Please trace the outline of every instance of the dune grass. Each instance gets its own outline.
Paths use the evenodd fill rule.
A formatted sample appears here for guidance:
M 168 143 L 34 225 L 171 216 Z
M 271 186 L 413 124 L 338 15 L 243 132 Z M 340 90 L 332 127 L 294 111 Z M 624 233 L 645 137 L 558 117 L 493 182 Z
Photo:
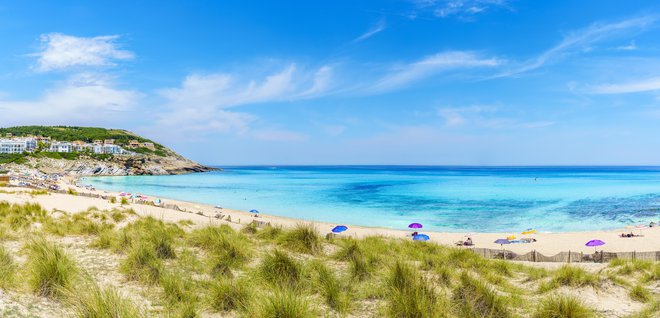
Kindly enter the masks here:
M 595 317 L 595 313 L 592 310 L 585 306 L 583 302 L 576 297 L 563 295 L 553 295 L 542 300 L 538 306 L 533 317 L 536 318 L 590 318 Z
M 17 266 L 12 257 L 7 251 L 4 247 L 0 246 L 0 288 L 7 289 L 14 286 L 16 276 L 17 272 Z
M 92 283 L 86 284 L 76 292 L 69 291 L 67 295 L 68 302 L 72 309 L 74 317 L 85 318 L 108 318 L 135 317 L 137 318 L 146 317 L 144 310 L 134 304 L 124 296 L 119 293 L 116 288 L 102 288 Z
M 421 273 L 405 262 L 397 261 L 392 267 L 386 281 L 386 285 L 388 290 L 387 297 L 388 304 L 387 309 L 389 317 L 447 317 L 449 303 L 445 300 L 443 296 L 438 295 L 428 280 L 422 277 Z
M 267 225 L 267 226 L 260 230 L 256 233 L 256 237 L 259 239 L 267 241 L 271 241 L 277 239 L 284 231 L 281 226 L 277 226 Z
M 238 231 L 227 225 L 185 228 L 153 218 L 133 216 L 129 211 L 91 209 L 75 214 L 59 213 L 52 218 L 37 205 L 11 205 L 0 202 L 0 230 L 5 228 L 12 241 L 27 242 L 25 267 L 21 254 L 15 260 L 0 245 L 0 287 L 12 293 L 29 288 L 37 295 L 51 297 L 53 301 L 70 306 L 72 315 L 80 317 L 134 317 L 155 316 L 178 317 L 220 316 L 243 317 L 379 316 L 398 317 L 593 317 L 594 312 L 573 296 L 543 295 L 547 291 L 562 287 L 561 292 L 575 295 L 585 287 L 601 285 L 601 276 L 618 283 L 600 291 L 607 292 L 612 287 L 629 294 L 628 302 L 644 302 L 645 309 L 634 317 L 652 317 L 660 306 L 651 284 L 660 278 L 660 264 L 642 261 L 615 260 L 601 272 L 593 274 L 574 266 L 564 266 L 556 270 L 546 270 L 507 261 L 485 259 L 470 250 L 382 237 L 346 238 L 323 240 L 313 227 L 301 224 L 291 229 L 248 226 Z M 121 292 L 106 285 L 102 287 L 80 283 L 83 271 L 58 246 L 42 239 L 25 239 L 21 231 L 45 235 L 53 240 L 65 240 L 71 236 L 90 242 L 90 246 L 116 252 L 120 261 L 117 270 L 132 282 Z M 145 309 L 131 303 L 135 285 L 147 291 L 138 297 Z M 108 252 L 92 250 L 102 256 Z
M 251 254 L 251 245 L 249 239 L 244 234 L 235 232 L 231 227 L 225 225 L 214 227 L 208 227 L 192 232 L 189 241 L 192 245 L 203 249 L 209 253 L 209 258 L 210 272 L 215 275 L 232 277 L 232 270 L 240 267 L 250 260 Z
M 460 277 L 460 285 L 456 287 L 453 293 L 452 301 L 456 309 L 457 315 L 461 317 L 482 317 L 501 318 L 512 317 L 506 298 L 496 294 L 495 290 L 482 282 L 471 277 L 467 273 L 463 272 Z
M 210 307 L 219 312 L 226 312 L 236 310 L 244 311 L 249 307 L 250 303 L 254 296 L 254 293 L 251 282 L 245 281 L 225 279 L 222 278 L 212 281 L 209 287 L 209 292 L 207 302 Z
M 312 310 L 308 300 L 301 295 L 289 290 L 282 291 L 277 291 L 270 295 L 265 297 L 260 304 L 254 307 L 246 316 L 250 317 L 267 318 L 304 318 L 317 317 L 317 313 Z
M 633 287 L 629 292 L 629 297 L 634 300 L 640 302 L 644 303 L 649 302 L 652 300 L 652 296 L 650 292 L 645 288 L 641 285 L 638 284 Z
M 175 307 L 179 306 L 182 304 L 196 304 L 199 300 L 196 290 L 195 282 L 184 273 L 180 272 L 169 271 L 161 273 L 160 278 L 160 284 L 162 288 L 162 293 L 164 301 L 169 305 Z
M 0 219 L 13 230 L 23 229 L 35 222 L 43 222 L 48 218 L 47 213 L 39 204 L 30 203 L 20 204 L 10 204 L 7 202 L 0 202 Z
M 159 282 L 163 271 L 163 265 L 161 259 L 158 258 L 153 247 L 145 243 L 141 243 L 131 247 L 126 257 L 120 264 L 120 271 L 130 280 L 138 281 L 149 284 L 155 284 Z
M 278 288 L 293 289 L 299 288 L 304 274 L 303 275 L 304 269 L 302 264 L 283 251 L 277 249 L 272 252 L 265 255 L 262 259 L 258 269 L 258 273 L 263 280 L 268 283 L 274 285 Z
M 318 260 L 314 260 L 310 265 L 314 274 L 314 280 L 313 282 L 317 291 L 323 298 L 327 306 L 341 314 L 347 313 L 350 309 L 351 291 L 350 285 L 343 284 L 333 271 L 324 263 Z
M 321 238 L 316 229 L 312 226 L 308 224 L 298 224 L 294 228 L 284 232 L 280 237 L 280 244 L 295 252 L 305 253 L 314 255 L 323 252 L 321 241 Z
M 28 251 L 28 257 L 27 266 L 29 269 L 29 285 L 33 292 L 41 296 L 50 297 L 58 297 L 62 295 L 63 291 L 72 287 L 78 273 L 78 269 L 74 262 L 60 247 L 41 238 L 31 241 L 26 247 Z
M 576 288 L 586 286 L 598 287 L 600 284 L 600 279 L 597 275 L 591 274 L 580 268 L 568 265 L 564 265 L 553 273 L 551 279 L 547 282 L 542 283 L 539 287 L 539 292 L 545 292 L 563 286 L 567 286 Z

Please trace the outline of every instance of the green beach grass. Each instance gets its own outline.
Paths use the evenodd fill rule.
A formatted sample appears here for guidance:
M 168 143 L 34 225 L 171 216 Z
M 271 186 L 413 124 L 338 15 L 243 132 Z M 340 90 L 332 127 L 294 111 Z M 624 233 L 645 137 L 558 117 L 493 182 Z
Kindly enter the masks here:
M 599 317 L 599 299 L 583 299 L 582 295 L 588 293 L 625 295 L 622 300 L 640 309 L 630 317 L 653 317 L 660 305 L 659 295 L 653 287 L 658 281 L 660 265 L 654 262 L 617 260 L 594 271 L 571 265 L 547 269 L 506 261 L 485 259 L 466 249 L 380 237 L 324 239 L 312 226 L 301 224 L 290 229 L 250 226 L 237 230 L 227 225 L 201 226 L 169 223 L 150 217 L 140 217 L 127 208 L 103 211 L 94 208 L 74 214 L 59 213 L 57 218 L 35 204 L 13 205 L 0 202 L 0 223 L 3 232 L 0 250 L 0 289 L 42 297 L 73 317 L 189 317 L 212 316 L 253 317 L 490 317 Z

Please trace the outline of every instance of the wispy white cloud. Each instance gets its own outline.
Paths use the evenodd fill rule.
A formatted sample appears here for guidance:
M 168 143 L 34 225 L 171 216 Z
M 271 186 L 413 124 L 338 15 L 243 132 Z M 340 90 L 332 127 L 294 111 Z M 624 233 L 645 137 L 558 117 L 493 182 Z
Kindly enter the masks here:
M 449 51 L 429 56 L 418 61 L 400 66 L 395 68 L 378 80 L 371 86 L 365 90 L 369 92 L 374 93 L 389 91 L 403 87 L 420 80 L 430 77 L 439 73 L 460 69 L 464 69 L 484 67 L 491 67 L 500 65 L 502 61 L 496 58 L 489 58 L 481 57 L 473 52 L 457 51 Z
M 598 85 L 588 89 L 587 90 L 588 93 L 597 94 L 617 94 L 634 93 L 654 91 L 660 91 L 660 77 L 656 77 L 654 78 L 649 78 L 638 81 L 629 82 L 623 83 Z
M 353 40 L 352 42 L 355 43 L 363 41 L 385 30 L 386 28 L 386 24 L 384 19 L 381 19 L 378 23 L 371 27 L 369 30 Z
M 233 108 L 245 105 L 258 103 L 290 101 L 312 98 L 328 93 L 331 86 L 332 67 L 324 66 L 312 72 L 297 69 L 295 65 L 291 64 L 280 71 L 257 79 L 249 79 L 233 74 L 224 73 L 206 74 L 193 74 L 186 77 L 180 87 L 159 90 L 158 94 L 165 99 L 164 111 L 159 115 L 156 124 L 165 130 L 173 129 L 178 130 L 184 129 L 201 133 L 208 133 L 216 131 L 226 132 L 231 131 L 248 136 L 264 139 L 269 131 L 250 132 L 250 125 L 259 119 L 257 117 L 245 112 L 234 111 Z M 287 135 L 279 129 L 272 134 L 279 139 L 293 139 L 291 134 Z
M 657 16 L 644 16 L 607 24 L 597 23 L 592 25 L 584 29 L 570 33 L 558 44 L 534 58 L 524 62 L 519 65 L 496 76 L 497 77 L 510 76 L 519 74 L 537 69 L 554 60 L 556 60 L 572 53 L 581 52 L 587 52 L 591 50 L 593 45 L 601 41 L 622 36 L 629 35 L 633 32 L 638 32 L 654 24 L 658 18 Z
M 278 129 L 260 129 L 258 130 L 254 130 L 250 132 L 250 136 L 258 140 L 264 141 L 287 142 L 299 142 L 307 140 L 308 136 L 300 133 L 288 130 Z
M 628 45 L 620 46 L 616 47 L 617 50 L 627 51 L 631 51 L 639 49 L 638 48 L 636 45 L 635 41 L 633 39 Z
M 84 67 L 113 66 L 118 60 L 129 60 L 134 58 L 134 54 L 129 51 L 120 49 L 116 41 L 120 37 L 116 35 L 91 37 L 79 37 L 57 33 L 43 34 L 40 38 L 42 49 L 32 55 L 37 57 L 37 63 L 36 70 L 43 72 L 55 70 L 60 70 L 75 67 Z
M 122 117 L 129 111 L 134 109 L 143 95 L 137 91 L 120 89 L 109 78 L 95 74 L 79 74 L 56 86 L 46 91 L 41 97 L 31 100 L 13 100 L 6 96 L 0 99 L 0 125 L 33 124 L 65 124 L 116 123 L 122 121 Z
M 473 20 L 478 15 L 499 8 L 505 8 L 512 10 L 509 1 L 505 0 L 413 0 L 418 10 L 422 10 L 431 11 L 435 17 L 445 18 L 456 17 L 465 20 Z
M 546 120 L 538 121 L 532 121 L 522 120 L 508 116 L 503 116 L 497 107 L 488 105 L 473 105 L 475 106 L 457 107 L 445 107 L 437 109 L 437 115 L 443 119 L 446 127 L 450 128 L 465 127 L 472 128 L 503 129 L 531 129 L 547 127 L 555 124 L 555 122 Z

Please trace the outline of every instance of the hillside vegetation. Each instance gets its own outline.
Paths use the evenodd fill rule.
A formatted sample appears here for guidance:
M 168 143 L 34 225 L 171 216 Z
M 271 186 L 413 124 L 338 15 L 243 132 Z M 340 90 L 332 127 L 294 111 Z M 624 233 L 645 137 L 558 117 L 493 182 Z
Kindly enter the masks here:
M 157 149 L 163 149 L 163 146 L 153 141 L 134 134 L 125 130 L 93 127 L 63 126 L 15 126 L 17 127 L 0 128 L 0 137 L 4 137 L 7 133 L 11 133 L 13 136 L 22 137 L 30 135 L 36 136 L 40 135 L 46 137 L 50 137 L 55 140 L 62 141 L 74 141 L 79 140 L 87 142 L 92 142 L 95 140 L 115 139 L 115 144 L 122 145 L 128 145 L 129 141 L 136 140 L 139 142 L 149 142 L 153 143 Z
M 166 174 L 174 174 L 209 171 L 215 169 L 198 164 L 185 158 L 164 146 L 125 130 L 90 127 L 60 126 L 17 126 L 19 127 L 0 128 L 0 139 L 10 134 L 15 137 L 36 136 L 49 137 L 53 140 L 62 141 L 81 141 L 89 143 L 98 140 L 114 139 L 114 143 L 137 154 L 136 156 L 120 156 L 109 154 L 95 154 L 90 151 L 65 153 L 49 152 L 47 148 L 38 147 L 34 152 L 28 152 L 20 154 L 0 154 L 0 165 L 12 165 L 19 168 L 24 166 L 37 169 L 47 173 L 70 173 L 84 175 L 96 174 L 103 175 Z M 131 148 L 127 146 L 132 139 L 140 143 L 149 142 L 154 143 L 154 150 L 145 147 Z
M 6 309 L 4 317 L 32 316 L 49 317 L 315 317 L 567 317 L 620 317 L 628 310 L 632 317 L 657 317 L 660 310 L 660 263 L 619 261 L 593 272 L 567 265 L 552 271 L 504 261 L 484 259 L 468 250 L 441 246 L 435 244 L 374 237 L 357 240 L 348 238 L 325 240 L 312 226 L 303 224 L 291 229 L 247 225 L 238 232 L 228 225 L 196 227 L 185 221 L 175 224 L 148 217 L 140 217 L 131 210 L 120 207 L 105 212 L 93 208 L 80 213 L 48 212 L 35 204 L 15 205 L 0 202 L 0 302 Z

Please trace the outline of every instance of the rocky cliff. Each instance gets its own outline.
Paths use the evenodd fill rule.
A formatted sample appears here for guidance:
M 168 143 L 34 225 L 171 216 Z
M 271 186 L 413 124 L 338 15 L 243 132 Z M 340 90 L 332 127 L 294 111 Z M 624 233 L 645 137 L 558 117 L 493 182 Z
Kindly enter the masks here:
M 75 175 L 106 175 L 110 176 L 133 175 L 157 175 L 180 174 L 211 171 L 217 169 L 210 167 L 204 166 L 187 159 L 172 157 L 168 157 L 146 156 L 142 155 L 133 157 L 118 156 L 105 160 L 97 160 L 89 158 L 81 158 L 73 160 L 28 157 L 26 163 L 20 164 L 13 163 L 6 165 L 5 169 L 16 170 L 24 167 L 33 168 L 48 174 L 57 173 Z
M 181 156 L 172 150 L 160 144 L 126 130 L 91 127 L 59 126 L 22 126 L 18 127 L 0 128 L 0 136 L 7 138 L 16 137 L 33 138 L 37 136 L 50 137 L 54 141 L 81 141 L 89 143 L 96 140 L 106 141 L 110 140 L 115 144 L 131 151 L 135 155 L 99 155 L 81 152 L 60 154 L 56 153 L 48 153 L 48 148 L 17 155 L 12 155 L 4 160 L 5 164 L 0 159 L 0 169 L 19 170 L 23 168 L 36 169 L 45 173 L 56 173 L 80 175 L 155 175 L 178 174 L 216 170 L 215 168 L 204 166 Z M 133 146 L 134 142 L 140 145 L 151 144 L 148 146 Z

